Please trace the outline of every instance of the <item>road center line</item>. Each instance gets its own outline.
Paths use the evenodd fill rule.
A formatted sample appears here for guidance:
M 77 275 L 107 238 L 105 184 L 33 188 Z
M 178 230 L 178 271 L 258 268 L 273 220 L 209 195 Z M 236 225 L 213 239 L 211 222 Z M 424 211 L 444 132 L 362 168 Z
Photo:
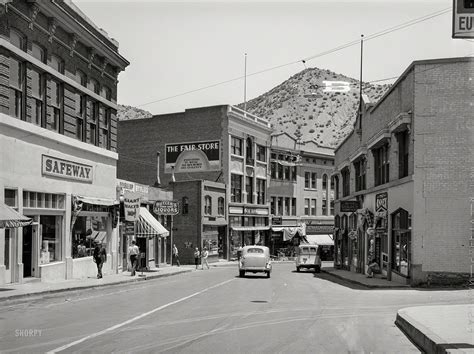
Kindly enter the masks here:
M 139 320 L 156 312 L 164 309 L 175 304 L 179 303 L 201 294 L 215 288 L 226 284 L 234 280 L 236 278 L 233 278 L 204 289 L 200 291 L 179 299 L 158 307 L 150 311 L 141 314 L 135 317 L 123 322 L 98 332 L 92 334 L 70 343 L 60 347 L 47 352 L 47 354 L 52 354 L 60 352 L 83 342 L 102 335 Z

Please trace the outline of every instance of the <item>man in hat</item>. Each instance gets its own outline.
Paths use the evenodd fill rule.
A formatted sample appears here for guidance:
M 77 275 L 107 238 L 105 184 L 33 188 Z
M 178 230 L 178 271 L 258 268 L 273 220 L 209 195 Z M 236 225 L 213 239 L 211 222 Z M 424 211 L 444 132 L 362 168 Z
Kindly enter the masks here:
M 102 268 L 107 259 L 107 253 L 104 246 L 100 243 L 96 243 L 95 246 L 93 254 L 93 261 L 96 263 L 97 267 L 98 275 L 97 273 L 97 278 L 100 279 L 103 277 L 102 272 Z

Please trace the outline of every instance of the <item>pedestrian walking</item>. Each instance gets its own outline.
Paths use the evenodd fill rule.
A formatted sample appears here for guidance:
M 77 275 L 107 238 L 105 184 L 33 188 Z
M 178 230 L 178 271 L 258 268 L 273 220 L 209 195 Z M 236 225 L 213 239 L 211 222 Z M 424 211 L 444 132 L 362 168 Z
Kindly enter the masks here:
M 131 270 L 131 276 L 135 276 L 138 263 L 139 248 L 136 244 L 136 242 L 137 241 L 133 240 L 131 245 L 128 250 L 129 252 L 130 261 L 132 269 Z
M 376 273 L 380 272 L 380 268 L 374 257 L 369 263 L 368 265 L 367 272 L 367 277 L 369 278 L 373 278 L 373 274 Z
M 175 262 L 179 268 L 180 265 L 178 251 L 178 250 L 175 244 L 173 244 L 173 254 L 175 261 Z
M 93 254 L 93 260 L 96 264 L 97 268 L 97 279 L 101 279 L 103 277 L 102 270 L 103 264 L 106 262 L 107 258 L 107 254 L 105 248 L 102 244 L 97 243 L 95 246 Z
M 199 251 L 198 247 L 196 247 L 194 252 L 194 256 L 196 271 L 198 268 L 200 255 L 200 251 Z
M 204 263 L 207 267 L 207 269 L 210 269 L 207 259 L 208 257 L 208 252 L 207 248 L 204 248 L 202 254 L 202 270 L 204 270 Z

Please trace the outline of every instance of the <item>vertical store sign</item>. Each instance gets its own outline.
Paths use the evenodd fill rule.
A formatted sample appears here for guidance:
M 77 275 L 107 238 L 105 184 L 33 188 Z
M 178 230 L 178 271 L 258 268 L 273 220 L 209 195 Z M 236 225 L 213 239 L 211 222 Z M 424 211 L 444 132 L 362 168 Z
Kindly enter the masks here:
M 452 31 L 452 38 L 456 39 L 469 38 L 474 38 L 474 0 L 453 0 L 453 8 Z
M 125 220 L 129 222 L 133 222 L 138 219 L 139 216 L 140 198 L 137 194 L 128 192 L 126 192 L 124 196 L 124 204 Z

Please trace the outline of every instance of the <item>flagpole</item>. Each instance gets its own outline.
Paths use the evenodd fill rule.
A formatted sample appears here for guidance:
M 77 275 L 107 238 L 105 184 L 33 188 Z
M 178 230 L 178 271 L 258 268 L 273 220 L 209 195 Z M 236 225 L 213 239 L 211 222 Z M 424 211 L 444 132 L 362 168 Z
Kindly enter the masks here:
M 247 107 L 246 94 L 246 81 L 247 63 L 247 53 L 245 53 L 244 62 L 244 110 L 245 112 Z

